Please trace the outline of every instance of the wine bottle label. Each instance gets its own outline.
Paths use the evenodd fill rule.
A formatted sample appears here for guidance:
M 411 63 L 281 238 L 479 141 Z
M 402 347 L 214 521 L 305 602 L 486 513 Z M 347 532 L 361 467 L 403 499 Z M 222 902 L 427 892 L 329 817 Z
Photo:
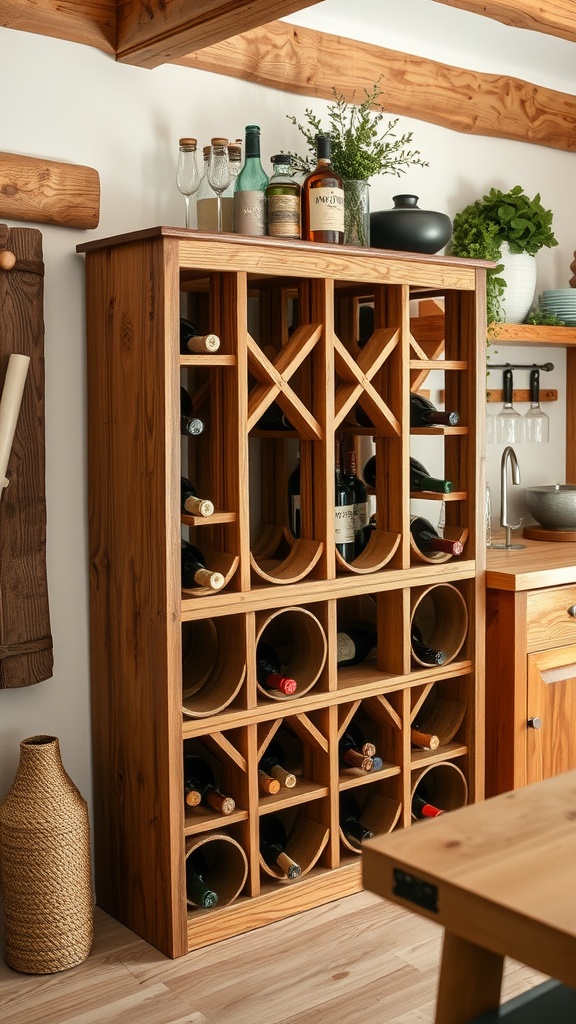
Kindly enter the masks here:
M 310 212 L 310 228 L 311 232 L 322 231 L 331 231 L 344 232 L 344 189 L 333 188 L 315 188 L 309 190 L 308 197 Z
M 278 194 L 268 197 L 267 206 L 267 234 L 272 237 L 293 238 L 301 238 L 301 209 L 300 198 L 298 194 Z
M 235 192 L 234 199 L 234 229 L 237 233 L 255 236 L 265 234 L 266 219 L 265 214 L 265 197 L 264 192 L 257 190 Z
M 354 542 L 354 505 L 336 506 L 334 510 L 334 518 L 335 540 L 335 544 L 345 544 Z
M 215 195 L 214 198 L 199 199 L 197 202 L 197 215 L 198 229 L 202 231 L 216 231 L 218 222 L 217 215 L 217 200 Z
M 354 532 L 356 533 L 363 529 L 368 525 L 369 519 L 367 502 L 363 502 L 354 504 Z
M 347 661 L 353 658 L 356 652 L 356 646 L 350 636 L 345 633 L 337 633 L 337 662 L 339 663 Z

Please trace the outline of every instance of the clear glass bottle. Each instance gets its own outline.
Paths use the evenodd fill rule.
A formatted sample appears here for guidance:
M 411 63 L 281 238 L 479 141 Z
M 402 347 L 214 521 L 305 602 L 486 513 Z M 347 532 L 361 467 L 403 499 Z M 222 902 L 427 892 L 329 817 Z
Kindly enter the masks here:
M 285 238 L 301 238 L 301 187 L 295 176 L 295 170 L 292 156 L 285 154 L 277 154 L 271 157 L 273 172 L 268 185 L 265 191 L 266 201 L 267 234 L 272 237 Z
M 307 175 L 302 185 L 302 238 L 310 241 L 340 244 L 344 244 L 344 191 L 341 177 L 333 170 L 331 163 L 331 140 L 329 136 L 319 134 L 316 140 L 318 162 L 316 168 Z
M 268 176 L 265 172 L 260 159 L 260 128 L 256 125 L 248 125 L 245 129 L 245 162 L 236 180 L 234 196 L 234 231 L 239 234 L 260 236 L 266 234 L 266 220 L 265 191 L 269 181 Z

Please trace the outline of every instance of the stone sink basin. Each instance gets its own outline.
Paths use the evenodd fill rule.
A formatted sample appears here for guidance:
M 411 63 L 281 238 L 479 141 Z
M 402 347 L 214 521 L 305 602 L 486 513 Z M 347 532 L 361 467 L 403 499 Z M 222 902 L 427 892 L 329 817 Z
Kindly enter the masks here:
M 576 485 L 568 484 L 554 484 L 526 488 L 525 492 L 528 509 L 532 515 L 542 527 L 553 530 L 576 530 Z

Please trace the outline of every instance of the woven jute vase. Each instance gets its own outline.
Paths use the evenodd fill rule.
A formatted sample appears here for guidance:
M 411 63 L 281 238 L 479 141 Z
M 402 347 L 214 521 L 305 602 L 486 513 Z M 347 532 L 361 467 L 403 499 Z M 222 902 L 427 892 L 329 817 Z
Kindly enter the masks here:
M 91 872 L 89 820 L 86 803 L 62 765 L 58 738 L 50 736 L 35 736 L 21 741 L 19 766 L 12 786 L 0 809 L 0 874 L 3 891 L 6 939 L 5 960 L 14 970 L 31 974 L 47 974 L 67 969 L 84 961 L 91 950 L 93 939 L 93 896 Z

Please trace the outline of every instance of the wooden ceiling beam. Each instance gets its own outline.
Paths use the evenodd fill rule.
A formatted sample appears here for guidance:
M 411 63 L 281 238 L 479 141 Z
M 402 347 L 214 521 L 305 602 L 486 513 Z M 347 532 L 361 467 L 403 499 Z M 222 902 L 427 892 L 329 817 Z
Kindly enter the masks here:
M 147 68 L 152 68 L 213 44 L 276 19 L 314 5 L 312 0 L 167 0 L 118 0 L 118 28 L 117 61 Z
M 62 39 L 91 46 L 108 53 L 116 54 L 116 30 L 117 0 L 0 0 L 0 26 L 8 28 Z
M 506 138 L 571 151 L 576 151 L 576 96 L 560 93 L 510 77 L 469 71 L 358 41 L 318 32 L 281 22 L 274 22 L 172 62 L 241 79 L 293 93 L 332 99 L 334 82 L 348 101 L 363 99 L 360 83 L 367 85 L 380 81 L 386 111 L 423 120 L 463 133 Z
M 545 2 L 539 0 L 479 0 L 435 0 L 445 5 L 487 17 L 512 27 L 526 29 L 576 42 L 576 6 L 573 0 L 549 0 Z

